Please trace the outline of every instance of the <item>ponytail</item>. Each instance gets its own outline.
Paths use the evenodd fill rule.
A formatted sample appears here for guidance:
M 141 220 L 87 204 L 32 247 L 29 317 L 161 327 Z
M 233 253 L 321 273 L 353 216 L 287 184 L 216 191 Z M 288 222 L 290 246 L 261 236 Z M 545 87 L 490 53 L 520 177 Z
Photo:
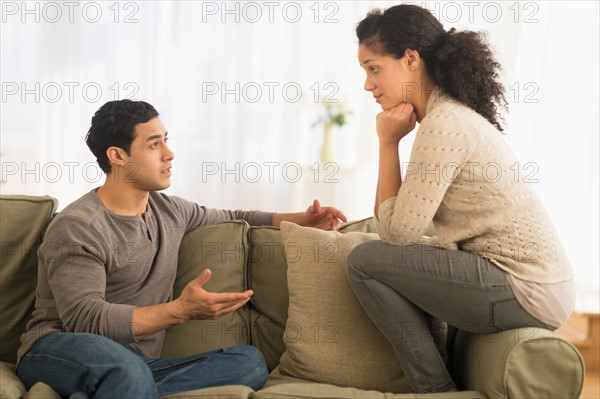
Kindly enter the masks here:
M 496 60 L 492 51 L 485 41 L 485 37 L 482 33 L 470 31 L 463 31 L 457 32 L 453 27 L 445 36 L 439 46 L 425 62 L 428 71 L 431 77 L 444 92 L 473 109 L 484 117 L 501 131 L 504 129 L 498 120 L 502 108 L 507 110 L 508 106 L 504 94 L 504 86 L 499 80 L 499 73 L 501 66 Z

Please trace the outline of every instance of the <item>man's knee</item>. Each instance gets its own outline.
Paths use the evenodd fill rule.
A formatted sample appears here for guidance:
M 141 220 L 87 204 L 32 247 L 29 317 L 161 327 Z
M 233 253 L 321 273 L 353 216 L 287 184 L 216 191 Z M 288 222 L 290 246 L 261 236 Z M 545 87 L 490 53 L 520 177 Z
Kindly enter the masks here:
M 55 333 L 42 338 L 38 345 L 25 355 L 18 369 L 20 377 L 30 386 L 37 382 L 44 382 L 52 387 L 63 396 L 69 396 L 76 392 L 82 392 L 89 396 L 106 397 L 115 396 L 119 391 L 126 395 L 140 397 L 151 397 L 156 396 L 154 392 L 154 380 L 151 372 L 144 360 L 121 345 L 105 337 L 87 333 Z
M 123 384 L 128 384 L 143 386 L 154 386 L 154 379 L 151 370 L 142 358 L 122 345 L 109 338 L 92 334 L 82 333 L 79 335 L 84 337 L 87 344 L 79 347 L 79 350 L 88 352 L 87 358 L 89 370 L 93 370 L 94 374 L 103 376 L 102 380 L 106 379 L 111 385 L 119 382 Z
M 154 378 L 151 370 L 144 360 L 140 357 L 134 354 L 131 356 L 119 359 L 121 364 L 113 364 L 108 370 L 114 370 L 125 379 L 129 381 L 133 381 L 140 383 L 154 384 Z
M 249 345 L 241 345 L 233 347 L 225 348 L 224 353 L 234 354 L 239 357 L 239 377 L 239 384 L 248 386 L 255 390 L 262 388 L 266 382 L 268 375 L 268 369 L 267 369 L 264 357 L 260 351 L 256 347 Z

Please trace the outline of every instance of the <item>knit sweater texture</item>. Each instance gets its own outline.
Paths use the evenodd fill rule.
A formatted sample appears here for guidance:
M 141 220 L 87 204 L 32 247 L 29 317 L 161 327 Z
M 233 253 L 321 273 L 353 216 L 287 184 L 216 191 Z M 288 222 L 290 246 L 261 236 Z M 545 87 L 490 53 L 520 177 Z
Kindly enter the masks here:
M 382 241 L 397 245 L 420 242 L 473 253 L 489 259 L 504 270 L 521 279 L 539 283 L 555 283 L 571 280 L 573 276 L 569 262 L 558 235 L 534 188 L 536 180 L 530 169 L 518 161 L 500 132 L 481 115 L 437 89 L 432 92 L 426 108 L 426 115 L 421 122 L 416 135 L 408 164 L 403 164 L 405 175 L 397 196 L 388 199 L 380 205 L 376 224 Z M 432 221 L 435 228 L 436 238 L 423 241 L 422 236 Z

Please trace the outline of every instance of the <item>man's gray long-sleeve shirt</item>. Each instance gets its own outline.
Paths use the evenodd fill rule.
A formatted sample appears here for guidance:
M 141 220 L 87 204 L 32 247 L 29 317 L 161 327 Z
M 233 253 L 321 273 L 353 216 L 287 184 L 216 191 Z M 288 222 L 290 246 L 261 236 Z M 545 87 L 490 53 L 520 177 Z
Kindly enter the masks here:
M 133 343 L 143 356 L 160 357 L 165 332 L 161 331 L 139 341 L 134 338 L 132 322 L 133 308 L 164 303 L 172 299 L 172 289 L 176 275 L 179 245 L 184 234 L 197 227 L 229 220 L 245 220 L 252 225 L 272 225 L 272 213 L 256 211 L 233 211 L 209 209 L 177 197 L 151 191 L 146 212 L 143 216 L 120 216 L 110 212 L 92 190 L 59 213 L 49 226 L 38 252 L 38 280 L 34 314 L 21 338 L 21 346 L 18 352 L 19 360 L 40 338 L 53 332 L 89 332 L 110 338 L 124 345 Z

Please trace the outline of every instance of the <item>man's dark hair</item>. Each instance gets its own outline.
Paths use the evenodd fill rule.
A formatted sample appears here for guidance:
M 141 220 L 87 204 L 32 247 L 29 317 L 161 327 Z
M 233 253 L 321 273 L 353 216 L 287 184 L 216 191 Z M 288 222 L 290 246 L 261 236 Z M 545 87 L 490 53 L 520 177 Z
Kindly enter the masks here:
M 115 146 L 121 148 L 129 154 L 133 140 L 135 139 L 135 125 L 148 122 L 150 119 L 160 116 L 155 108 L 150 104 L 143 101 L 126 100 L 110 101 L 103 105 L 92 117 L 91 126 L 86 136 L 86 142 L 89 148 L 94 155 L 101 169 L 107 174 L 111 172 L 111 166 L 105 151 L 110 147 Z

